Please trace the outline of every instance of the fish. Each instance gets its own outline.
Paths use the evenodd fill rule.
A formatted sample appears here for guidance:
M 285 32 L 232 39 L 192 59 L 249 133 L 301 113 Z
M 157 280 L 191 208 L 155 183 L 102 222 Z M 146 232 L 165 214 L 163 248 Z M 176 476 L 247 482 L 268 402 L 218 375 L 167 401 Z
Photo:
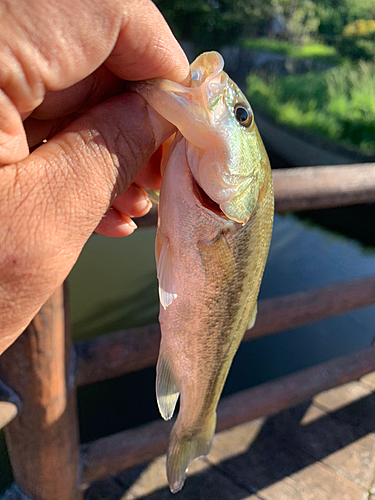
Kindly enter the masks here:
M 180 408 L 170 436 L 167 454 L 167 477 L 171 492 L 176 493 L 183 487 L 190 462 L 195 458 L 207 455 L 211 448 L 216 425 L 216 409 L 231 364 L 245 331 L 254 325 L 257 311 L 257 299 L 270 244 L 273 223 L 274 201 L 271 169 L 268 157 L 254 120 L 254 113 L 244 94 L 224 71 L 224 60 L 218 52 L 205 52 L 191 64 L 191 83 L 189 87 L 164 79 L 137 82 L 135 89 L 155 111 L 177 127 L 177 131 L 167 154 L 160 192 L 155 252 L 159 285 L 161 341 L 156 373 L 156 395 L 161 416 L 166 420 L 172 419 L 179 397 Z

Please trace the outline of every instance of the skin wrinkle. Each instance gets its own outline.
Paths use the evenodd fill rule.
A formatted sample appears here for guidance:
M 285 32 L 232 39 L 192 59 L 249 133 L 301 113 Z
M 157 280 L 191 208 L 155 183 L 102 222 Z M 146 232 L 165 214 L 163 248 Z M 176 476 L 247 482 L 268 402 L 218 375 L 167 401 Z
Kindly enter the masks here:
M 35 47 L 38 54 L 38 68 L 46 89 L 53 90 L 58 90 L 69 87 L 82 78 L 77 78 L 77 68 L 83 75 L 89 62 L 94 63 L 98 67 L 103 61 L 97 56 L 104 51 L 98 49 L 98 42 L 102 43 L 107 35 L 109 40 L 116 37 L 116 29 L 111 33 L 104 34 L 98 36 L 97 24 L 101 22 L 99 12 L 95 13 L 95 4 L 85 6 L 85 2 L 77 0 L 74 9 L 80 9 L 81 15 L 72 18 L 70 10 L 72 6 L 67 2 L 51 2 L 47 3 L 31 2 L 36 12 L 40 13 L 39 17 L 32 12 L 28 17 L 24 16 L 18 20 L 24 21 L 23 28 L 27 33 L 29 42 Z M 50 19 L 58 19 L 46 32 L 45 21 L 47 15 L 46 10 Z M 60 21 L 60 19 L 73 19 L 68 30 Z M 106 15 L 105 11 L 108 2 L 103 2 L 101 6 L 102 16 Z M 64 58 L 56 58 L 54 54 L 64 53 Z M 40 23 L 39 30 L 35 28 L 35 23 Z M 64 81 L 64 86 L 61 85 L 60 81 Z M 97 46 L 93 43 L 96 38 Z M 76 68 L 79 61 L 81 66 Z M 117 20 L 113 25 L 118 25 Z M 45 42 L 48 37 L 48 44 Z M 42 8 L 44 12 L 39 12 Z M 32 25 L 29 20 L 32 20 Z
M 90 42 L 85 37 L 77 35 L 73 29 L 73 37 L 76 43 L 75 46 L 82 45 L 69 59 L 69 50 L 62 64 L 59 60 L 57 64 L 63 67 L 54 67 L 53 63 L 54 59 L 48 60 L 48 53 L 43 55 L 43 44 L 41 44 L 36 33 L 38 30 L 31 30 L 26 22 L 23 27 L 27 32 L 29 40 L 33 46 L 32 54 L 28 54 L 27 61 L 21 60 L 24 50 L 21 50 L 19 55 L 14 53 L 15 60 L 19 61 L 19 68 L 21 72 L 18 80 L 24 80 L 31 84 L 37 82 L 37 100 L 39 101 L 44 94 L 45 88 L 50 88 L 55 90 L 62 86 L 54 84 L 50 75 L 63 72 L 71 73 L 70 68 L 65 67 L 71 65 L 66 62 L 70 59 L 76 60 L 89 59 L 98 51 L 97 37 L 92 34 L 91 38 L 96 41 L 92 43 L 89 51 Z M 103 16 L 102 8 L 96 17 L 100 20 L 91 24 L 91 30 L 95 32 L 95 30 L 103 32 L 99 34 L 99 39 L 103 44 L 105 39 L 112 39 L 112 49 L 116 44 L 116 40 L 118 36 L 126 36 L 126 33 L 121 33 L 122 30 L 126 31 L 131 24 L 129 12 L 125 12 L 116 6 L 120 4 L 111 4 L 112 10 L 118 9 L 122 16 L 116 16 L 116 22 L 111 22 L 112 17 L 108 14 Z M 153 38 L 140 52 L 140 56 L 143 57 L 145 53 L 158 51 L 166 55 L 153 69 L 157 71 L 163 66 L 164 62 L 168 58 L 169 52 L 166 48 L 166 41 L 161 42 L 161 36 L 158 32 L 158 44 L 153 43 Z M 49 43 L 54 47 L 57 43 L 56 49 L 61 48 L 64 38 L 57 25 Z M 29 66 L 30 59 L 35 61 L 34 68 L 39 66 L 39 71 L 30 73 Z M 129 65 L 129 69 L 139 64 L 138 58 L 135 58 L 133 63 Z M 16 88 L 16 82 L 12 82 L 12 85 L 2 85 L 2 87 Z M 62 2 L 58 5 L 59 10 L 64 9 L 66 3 Z M 33 104 L 30 100 L 25 108 L 29 109 L 33 108 Z M 6 4 L 6 8 L 12 12 L 12 2 L 10 5 Z M 16 23 L 16 28 L 20 22 L 13 13 Z M 53 15 L 53 3 L 47 9 L 51 9 Z M 116 59 L 116 55 L 112 54 L 109 59 L 113 58 Z M 9 65 L 1 65 L 6 68 Z M 33 89 L 29 89 L 32 95 Z M 152 7 L 156 11 L 157 7 Z M 65 83 L 65 87 L 70 86 Z M 94 15 L 91 11 L 90 16 Z M 98 61 L 98 66 L 101 62 L 102 61 Z M 134 25 L 131 29 L 134 31 Z M 143 38 L 138 36 L 139 40 Z
M 10 236 L 14 233 L 18 234 L 16 221 L 20 219 L 19 215 L 23 213 L 23 209 L 25 205 L 32 205 L 33 207 L 38 200 L 39 196 L 37 192 L 40 187 L 30 183 L 34 180 L 32 176 L 25 181 L 17 165 L 13 166 L 15 172 L 14 180 L 11 185 L 11 191 L 13 191 L 13 196 L 9 196 L 9 201 L 7 204 L 8 212 L 5 220 L 11 221 L 11 227 L 9 224 L 8 236 Z M 23 241 L 17 240 L 22 243 L 28 239 L 28 234 L 25 232 Z M 32 214 L 32 209 L 27 209 L 27 214 Z M 2 167 L 8 169 L 12 167 L 11 165 L 7 167 Z M 15 250 L 14 246 L 12 250 Z
M 19 111 L 23 117 L 29 115 L 32 111 L 34 109 L 42 103 L 44 98 L 46 89 L 41 77 L 41 76 L 37 70 L 36 65 L 30 70 L 26 64 L 25 61 L 33 60 L 36 50 L 28 50 L 30 51 L 25 51 L 21 54 L 16 54 L 14 55 L 20 67 L 20 78 L 22 78 L 22 86 L 24 90 L 24 103 L 23 101 L 17 105 Z M 10 82 L 10 87 L 14 87 L 14 82 Z
M 11 311 L 5 302 L 1 303 L 2 317 L 4 317 L 3 310 L 8 311 L 9 316 L 15 318 L 17 322 L 19 317 L 25 319 L 25 313 L 29 308 L 30 294 L 30 290 L 26 283 L 32 283 L 32 288 L 35 295 L 32 300 L 36 300 L 40 295 L 42 303 L 48 296 L 45 291 L 47 286 L 51 286 L 50 282 L 52 276 L 52 283 L 54 278 L 56 257 L 58 259 L 61 252 L 59 245 L 59 240 L 50 229 L 48 221 L 52 214 L 50 210 L 51 204 L 50 200 L 53 195 L 54 191 L 48 193 L 47 190 L 46 197 L 47 204 L 31 205 L 31 212 L 26 212 L 28 217 L 33 220 L 32 210 L 37 210 L 37 216 L 34 220 L 34 225 L 27 224 L 28 231 L 20 231 L 13 225 L 12 229 L 15 229 L 16 235 L 13 230 L 11 235 L 16 236 L 16 247 L 14 252 L 10 253 L 5 250 L 5 256 L 8 256 L 8 266 L 4 261 L 0 267 L 3 271 L 3 278 L 1 281 L 7 285 L 8 289 L 20 278 L 22 286 L 17 286 L 17 303 L 15 308 L 11 303 L 12 308 Z M 39 244 L 41 239 L 49 229 L 50 237 L 49 245 Z M 24 227 L 25 221 L 21 213 L 20 225 Z M 9 256 L 12 255 L 13 265 L 9 267 Z M 11 295 L 6 293 L 5 298 L 6 300 L 8 295 L 11 299 Z M 19 237 L 23 235 L 24 241 Z M 23 322 L 22 327 L 27 326 Z
M 19 43 L 14 46 L 10 46 L 10 41 L 15 38 L 9 32 L 5 32 L 5 36 L 1 36 L 1 45 L 2 67 L 6 69 L 0 73 L 0 86 L 6 93 L 21 113 L 29 111 L 41 103 L 44 96 L 44 86 L 41 76 L 38 72 L 37 68 L 40 57 L 39 51 L 28 43 Z M 10 24 L 24 42 L 25 36 L 19 25 L 19 21 L 10 15 L 11 19 Z
M 131 122 L 131 134 L 127 129 L 127 135 L 124 135 L 124 130 L 121 123 L 112 122 L 103 126 L 101 122 L 101 129 L 98 129 L 98 133 L 92 136 L 89 141 L 85 136 L 86 144 L 93 146 L 99 146 L 94 148 L 94 155 L 99 154 L 103 155 L 103 160 L 106 161 L 106 157 L 103 153 L 109 154 L 113 167 L 113 177 L 110 178 L 109 185 L 114 186 L 110 202 L 112 204 L 115 198 L 124 191 L 125 187 L 130 185 L 135 179 L 134 170 L 130 165 L 141 165 L 146 163 L 150 152 L 155 150 L 157 142 L 154 130 L 151 125 L 152 121 L 150 118 L 149 107 L 144 99 L 137 94 L 128 94 L 126 98 L 137 102 L 137 119 Z M 115 127 L 116 131 L 110 135 L 105 133 L 108 125 L 113 130 Z M 104 180 L 108 182 L 108 176 L 109 172 L 107 171 Z M 107 137 L 111 137 L 112 141 L 108 142 Z M 141 112 L 144 116 L 143 120 L 140 116 Z M 140 160 L 140 156 L 143 156 L 143 161 Z M 145 147 L 147 143 L 147 150 Z
M 98 174 L 93 167 L 97 164 L 99 155 L 102 159 L 103 164 L 108 163 L 106 158 L 101 150 L 96 150 L 93 155 L 84 150 L 88 146 L 87 139 L 87 130 L 84 135 L 77 131 L 72 134 L 74 137 L 71 142 L 68 140 L 57 143 L 59 153 L 48 160 L 47 167 L 54 164 L 54 168 L 49 168 L 51 173 L 47 172 L 47 177 L 53 175 L 53 182 L 50 182 L 50 186 L 55 190 L 57 196 L 54 205 L 61 205 L 61 213 L 69 217 L 64 217 L 62 224 L 67 232 L 75 231 L 82 237 L 86 235 L 92 225 L 99 222 L 98 217 L 91 207 L 97 207 L 101 198 L 100 194 L 103 190 L 102 183 L 95 180 Z M 85 210 L 87 226 L 80 221 L 77 225 L 75 215 L 83 206 Z M 85 182 L 81 182 L 83 171 L 77 171 L 77 165 L 86 166 L 84 173 L 90 172 L 90 178 Z M 64 168 L 59 169 L 57 164 L 59 156 L 65 158 Z M 60 190 L 56 190 L 57 184 L 62 184 L 61 188 L 65 190 L 65 195 L 61 201 Z M 80 147 L 77 147 L 77 141 L 82 142 L 82 152 Z M 55 221 L 59 221 L 62 217 L 55 217 Z M 103 204 L 103 212 L 108 206 Z M 94 181 L 97 189 L 93 189 Z M 68 182 L 71 189 L 66 188 Z M 108 182 L 108 188 L 112 183 Z M 60 179 L 63 174 L 64 180 Z M 95 197 L 95 192 L 99 193 Z M 68 206 L 68 210 L 64 209 Z
M 90 173 L 90 179 L 88 179 L 91 185 L 94 178 L 99 180 L 95 183 L 100 187 L 97 191 L 98 197 L 91 191 L 90 202 L 94 207 L 101 198 L 103 186 L 106 186 L 106 190 L 110 195 L 102 209 L 104 213 L 109 207 L 112 202 L 113 195 L 116 190 L 116 185 L 119 168 L 118 153 L 115 153 L 111 144 L 106 138 L 106 134 L 95 128 L 95 131 L 90 129 L 74 131 L 80 139 L 83 145 L 82 150 L 82 155 L 80 150 L 73 152 L 80 155 L 79 161 L 73 161 L 70 167 L 74 170 L 74 165 L 86 165 L 85 171 Z M 108 166 L 105 171 L 98 169 L 99 164 Z
M 129 178 L 127 166 L 132 163 L 136 164 L 135 163 L 137 158 L 136 157 L 134 141 L 124 136 L 123 132 L 119 128 L 114 139 L 115 150 L 118 151 L 117 156 L 119 163 L 124 168 L 119 168 L 115 185 L 116 186 L 114 196 L 117 197 L 119 192 L 121 192 L 124 190 L 124 186 L 130 185 L 131 181 Z M 121 145 L 126 141 L 127 148 L 126 155 L 121 154 Z
M 10 276 L 15 273 L 20 275 L 26 271 L 26 274 L 36 276 L 44 261 L 48 253 L 43 247 L 43 253 L 41 253 L 42 246 L 39 235 L 47 225 L 43 217 L 47 213 L 47 209 L 45 205 L 41 203 L 33 204 L 32 202 L 27 205 L 31 206 L 26 215 L 24 213 L 19 216 L 13 217 L 11 231 L 8 232 L 4 245 L 10 246 L 13 252 L 4 252 L 11 255 L 15 263 L 10 270 Z M 50 239 L 48 251 L 51 251 L 53 246 L 53 236 L 50 231 Z M 32 221 L 32 224 L 27 224 L 28 232 L 24 231 L 25 222 Z M 35 192 L 30 191 L 30 198 L 35 198 Z M 13 238 L 16 231 L 17 237 Z M 47 196 L 50 198 L 51 194 Z
M 136 179 L 130 179 L 128 173 L 129 169 L 127 168 L 129 164 L 134 164 L 138 163 L 139 143 L 135 137 L 125 138 L 122 130 L 119 130 L 117 135 L 115 139 L 115 146 L 119 145 L 125 141 L 127 146 L 127 154 L 122 156 L 121 151 L 121 147 L 118 148 L 119 154 L 119 160 L 122 167 L 118 172 L 118 176 L 116 182 L 116 192 L 123 192 L 125 186 L 129 184 Z
M 43 236 L 46 232 L 50 234 L 49 249 L 53 255 L 59 248 L 58 244 L 54 247 L 52 237 L 57 230 L 62 230 L 68 235 L 72 230 L 82 232 L 82 225 L 74 224 L 74 217 L 71 209 L 77 202 L 74 190 L 67 189 L 68 182 L 74 189 L 79 174 L 70 161 L 65 162 L 64 168 L 60 169 L 56 161 L 59 155 L 70 159 L 71 155 L 66 144 L 62 143 L 54 145 L 56 155 L 46 155 L 44 162 L 35 164 L 39 171 L 36 177 L 30 176 L 25 183 L 25 174 L 21 175 L 20 169 L 15 166 L 15 177 L 13 186 L 13 201 L 10 205 L 12 212 L 8 214 L 12 224 L 12 231 L 7 234 L 15 239 L 16 243 L 12 245 L 12 251 L 18 253 L 24 247 L 31 251 L 34 247 L 33 268 L 37 265 L 35 260 L 43 246 Z M 60 184 L 64 188 L 69 197 L 68 201 L 65 196 L 61 199 L 60 190 L 55 187 Z M 86 205 L 90 206 L 89 195 L 84 196 L 87 201 Z M 28 231 L 23 231 L 26 224 Z M 84 195 L 81 189 L 80 198 Z M 44 253 L 41 258 L 46 259 Z M 37 238 L 37 234 L 42 235 Z M 8 243 L 4 240 L 3 244 Z M 35 162 L 31 161 L 31 165 Z

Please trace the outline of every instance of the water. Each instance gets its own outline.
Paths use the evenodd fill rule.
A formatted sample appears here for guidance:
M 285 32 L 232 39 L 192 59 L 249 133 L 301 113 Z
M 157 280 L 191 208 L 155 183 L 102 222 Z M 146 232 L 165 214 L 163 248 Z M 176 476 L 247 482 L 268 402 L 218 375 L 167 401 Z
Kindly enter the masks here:
M 154 256 L 154 244 L 156 228 L 144 228 L 136 231 L 131 236 L 119 239 L 115 238 L 108 238 L 95 234 L 90 238 L 69 277 L 71 306 L 71 314 L 74 340 L 82 340 L 107 333 L 122 328 L 139 326 L 156 322 L 158 314 L 155 261 Z

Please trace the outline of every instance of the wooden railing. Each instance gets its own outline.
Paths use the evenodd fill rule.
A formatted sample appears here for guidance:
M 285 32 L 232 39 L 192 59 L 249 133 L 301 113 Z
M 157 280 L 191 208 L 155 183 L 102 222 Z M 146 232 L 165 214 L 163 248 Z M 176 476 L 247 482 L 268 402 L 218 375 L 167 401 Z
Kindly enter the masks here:
M 155 365 L 161 332 L 158 325 L 118 332 L 76 344 L 72 348 L 66 295 L 62 287 L 53 294 L 24 333 L 0 358 L 0 378 L 6 385 L 0 385 L 0 421 L 5 423 L 17 415 L 4 429 L 16 484 L 4 494 L 3 500 L 28 498 L 32 500 L 78 500 L 91 482 L 158 456 L 166 451 L 169 433 L 174 422 L 156 421 L 138 428 L 129 430 L 80 446 L 78 435 L 78 421 L 76 405 L 76 387 L 115 377 Z M 339 358 L 235 394 L 222 400 L 218 407 L 218 432 L 257 417 L 271 414 L 306 400 L 321 391 L 356 379 L 375 370 L 375 347 L 370 347 L 360 352 Z M 277 213 L 375 202 L 375 164 L 352 165 L 282 169 L 273 172 Z M 244 341 L 268 335 L 375 304 L 375 276 L 368 277 L 313 290 L 260 301 L 257 322 L 253 329 L 245 332 Z M 139 227 L 156 223 L 156 214 L 153 210 L 149 215 L 137 221 Z

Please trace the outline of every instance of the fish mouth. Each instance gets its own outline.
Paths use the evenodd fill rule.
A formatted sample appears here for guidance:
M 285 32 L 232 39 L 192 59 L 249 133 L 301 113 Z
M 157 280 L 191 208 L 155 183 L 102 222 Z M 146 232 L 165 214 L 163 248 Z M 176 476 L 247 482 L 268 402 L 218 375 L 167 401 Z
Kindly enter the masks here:
M 221 209 L 219 205 L 211 198 L 207 194 L 196 181 L 192 175 L 193 185 L 193 191 L 196 198 L 202 208 L 208 211 L 225 220 L 229 220 L 228 218 Z

